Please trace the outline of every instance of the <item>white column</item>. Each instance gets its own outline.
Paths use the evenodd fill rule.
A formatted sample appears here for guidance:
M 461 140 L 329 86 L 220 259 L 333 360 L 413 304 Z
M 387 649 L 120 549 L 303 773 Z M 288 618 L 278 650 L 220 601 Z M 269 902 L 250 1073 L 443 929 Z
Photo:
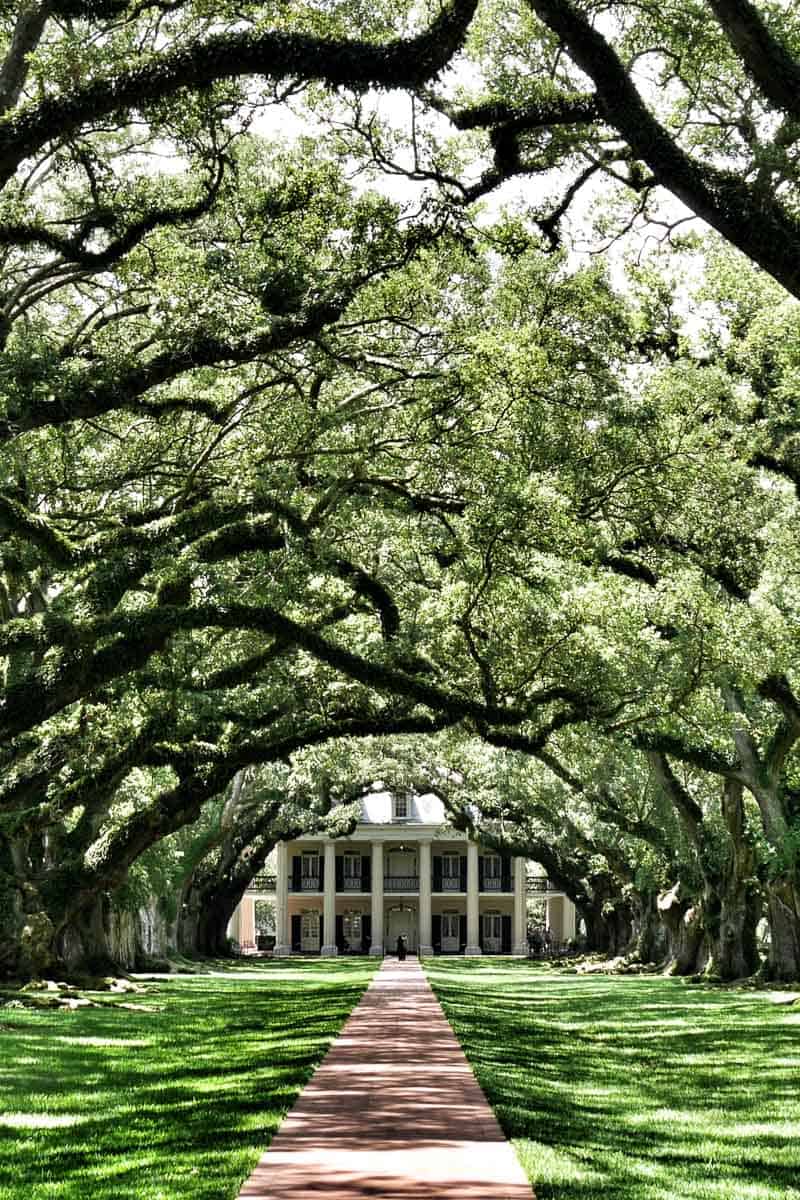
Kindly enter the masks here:
M 575 905 L 568 897 L 565 897 L 564 904 L 564 924 L 563 933 L 565 940 L 576 939 L 577 916 Z
M 432 907 L 431 896 L 432 890 L 431 867 L 431 842 L 422 840 L 419 845 L 419 922 L 418 953 L 420 957 L 433 955 L 432 936 Z
M 528 949 L 527 942 L 527 901 L 526 878 L 526 860 L 521 857 L 514 857 L 514 899 L 512 941 L 512 954 L 516 956 L 527 956 Z
M 384 952 L 384 893 L 383 882 L 384 876 L 383 853 L 383 844 L 379 842 L 373 842 L 371 848 L 371 920 L 372 928 L 370 954 L 383 957 Z
M 255 901 L 251 895 L 245 894 L 240 903 L 240 950 L 255 950 L 256 946 L 255 913 Z
M 549 898 L 546 903 L 546 926 L 553 942 L 560 942 L 564 936 L 564 898 L 561 894 Z
M 286 842 L 279 842 L 276 849 L 277 862 L 275 903 L 276 917 L 276 944 L 273 952 L 275 956 L 286 956 L 291 954 L 291 947 L 288 930 L 288 848 Z
M 479 943 L 479 912 L 478 847 L 476 843 L 469 841 L 467 849 L 467 943 L 464 952 L 465 956 L 480 956 L 482 952 Z
M 338 952 L 335 933 L 336 898 L 335 844 L 332 840 L 324 843 L 324 878 L 323 935 L 325 942 L 321 948 L 321 956 L 336 956 Z

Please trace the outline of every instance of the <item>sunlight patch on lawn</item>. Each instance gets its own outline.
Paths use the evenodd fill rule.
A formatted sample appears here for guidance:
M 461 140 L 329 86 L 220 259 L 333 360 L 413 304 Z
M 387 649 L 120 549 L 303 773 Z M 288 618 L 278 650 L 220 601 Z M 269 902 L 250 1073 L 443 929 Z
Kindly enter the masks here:
M 715 988 L 671 979 L 544 974 L 532 963 L 501 973 L 455 962 L 426 962 L 426 971 L 504 1131 L 513 1141 L 539 1200 L 709 1200 L 800 1200 L 800 1091 L 797 1087 L 797 1013 L 772 1003 L 766 993 Z
M 79 1009 L 67 1017 L 57 1010 L 15 1009 L 14 1027 L 3 1031 L 3 1068 L 15 1063 L 0 1084 L 0 1107 L 8 1110 L 0 1125 L 0 1197 L 12 1200 L 232 1200 L 370 980 L 378 963 L 366 961 L 359 964 L 294 964 L 291 973 L 267 963 L 258 972 L 231 970 L 168 977 L 147 987 L 147 999 L 158 999 L 159 1012 L 134 1011 L 113 1003 Z
M 145 1047 L 151 1044 L 149 1039 L 110 1037 L 86 1036 L 57 1035 L 49 1039 L 53 1042 L 76 1045 L 117 1047 L 122 1048 Z
M 17 1113 L 0 1113 L 0 1126 L 9 1128 L 24 1129 L 49 1129 L 75 1126 L 91 1119 L 88 1115 L 73 1113 L 64 1114 L 36 1113 Z
M 545 1183 L 551 1186 L 563 1187 L 568 1184 L 588 1185 L 592 1183 L 602 1187 L 603 1177 L 601 1172 L 592 1169 L 568 1152 L 545 1144 L 524 1139 L 519 1140 L 515 1139 L 512 1143 L 523 1168 L 531 1178 L 536 1178 L 540 1186 Z

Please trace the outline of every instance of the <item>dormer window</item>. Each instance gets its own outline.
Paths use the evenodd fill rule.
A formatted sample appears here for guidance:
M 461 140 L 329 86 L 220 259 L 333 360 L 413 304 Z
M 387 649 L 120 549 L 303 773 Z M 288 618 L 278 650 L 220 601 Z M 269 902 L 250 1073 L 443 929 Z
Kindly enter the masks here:
M 393 797 L 394 809 L 394 818 L 401 820 L 407 819 L 409 815 L 409 798 L 407 793 L 398 794 Z

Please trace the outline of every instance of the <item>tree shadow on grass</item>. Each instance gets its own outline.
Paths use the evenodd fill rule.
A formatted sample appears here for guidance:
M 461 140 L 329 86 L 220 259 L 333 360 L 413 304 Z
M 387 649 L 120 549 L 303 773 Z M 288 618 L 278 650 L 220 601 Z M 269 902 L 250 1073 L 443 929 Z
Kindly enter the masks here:
M 534 970 L 511 966 L 496 976 L 471 964 L 430 972 L 443 1006 L 508 1137 L 520 1142 L 520 1152 L 540 1200 L 584 1200 L 601 1195 L 637 1200 L 674 1200 L 679 1197 L 789 1197 L 800 1176 L 800 1151 L 795 1137 L 800 1114 L 796 1083 L 800 1046 L 797 1017 L 771 1004 L 763 994 L 692 988 L 677 980 L 551 976 L 545 979 Z
M 116 1002 L 76 1011 L 14 1010 L 12 1027 L 0 1032 L 0 1195 L 10 1200 L 124 1200 L 220 1200 L 234 1196 L 368 983 L 374 964 L 295 964 L 291 972 L 270 963 L 263 979 L 235 970 L 222 979 L 209 974 L 175 977 L 147 985 L 145 995 L 137 998 L 149 1011 L 122 1010 Z

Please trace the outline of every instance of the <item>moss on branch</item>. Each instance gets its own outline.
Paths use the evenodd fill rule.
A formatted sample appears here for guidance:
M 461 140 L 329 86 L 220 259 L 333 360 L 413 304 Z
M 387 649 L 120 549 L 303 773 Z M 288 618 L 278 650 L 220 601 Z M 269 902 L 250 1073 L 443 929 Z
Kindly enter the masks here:
M 452 0 L 424 33 L 412 38 L 401 38 L 382 44 L 346 39 L 328 39 L 290 32 L 248 30 L 211 36 L 109 77 L 96 79 L 69 92 L 49 97 L 7 121 L 0 131 L 0 178 L 8 180 L 23 159 L 28 158 L 54 139 L 64 140 L 98 117 L 140 109 L 185 89 L 202 89 L 219 80 L 256 76 L 273 79 L 319 80 L 333 87 L 416 88 L 440 73 L 461 46 L 477 6 L 477 0 Z

